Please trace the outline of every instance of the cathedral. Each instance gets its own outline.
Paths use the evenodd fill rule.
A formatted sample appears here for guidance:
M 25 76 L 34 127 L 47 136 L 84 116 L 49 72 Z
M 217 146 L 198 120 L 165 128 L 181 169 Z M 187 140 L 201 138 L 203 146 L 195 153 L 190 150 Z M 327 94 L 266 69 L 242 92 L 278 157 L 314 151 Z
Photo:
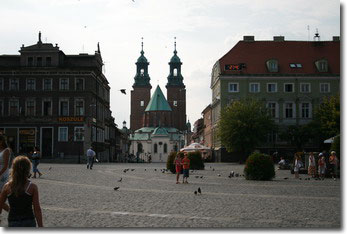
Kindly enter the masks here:
M 130 127 L 131 133 L 130 138 L 131 144 L 130 149 L 130 153 L 145 161 L 160 162 L 166 162 L 168 156 L 171 151 L 177 151 L 184 146 L 185 134 L 190 128 L 189 123 L 186 123 L 186 91 L 181 72 L 181 67 L 182 63 L 180 59 L 177 55 L 176 46 L 176 41 L 174 44 L 174 54 L 169 63 L 169 73 L 166 86 L 167 94 L 167 100 L 158 84 L 152 96 L 151 91 L 152 87 L 150 83 L 150 78 L 148 69 L 149 63 L 147 59 L 144 55 L 143 46 L 142 42 L 141 54 L 136 63 L 136 74 L 134 78 L 133 90 L 131 92 L 131 104 Z

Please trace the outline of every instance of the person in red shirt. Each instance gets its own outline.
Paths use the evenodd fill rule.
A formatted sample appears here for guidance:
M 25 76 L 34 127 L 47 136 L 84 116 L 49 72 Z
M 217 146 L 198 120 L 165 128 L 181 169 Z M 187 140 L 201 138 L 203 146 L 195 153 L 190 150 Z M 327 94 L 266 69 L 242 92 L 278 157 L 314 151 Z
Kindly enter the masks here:
M 189 177 L 190 159 L 189 161 L 188 154 L 187 152 L 184 152 L 184 157 L 182 161 L 183 169 L 183 183 L 187 183 L 188 184 L 187 178 Z

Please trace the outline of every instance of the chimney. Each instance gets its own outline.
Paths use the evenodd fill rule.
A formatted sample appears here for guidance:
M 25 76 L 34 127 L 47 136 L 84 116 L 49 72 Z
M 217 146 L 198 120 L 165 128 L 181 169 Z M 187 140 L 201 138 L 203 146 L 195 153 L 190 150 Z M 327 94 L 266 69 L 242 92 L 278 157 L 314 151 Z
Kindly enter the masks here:
M 254 40 L 254 36 L 244 36 L 243 39 L 244 41 L 253 42 Z
M 274 36 L 273 39 L 275 41 L 285 41 L 285 37 L 283 36 Z
M 340 41 L 340 37 L 338 36 L 333 36 L 332 40 L 335 41 Z

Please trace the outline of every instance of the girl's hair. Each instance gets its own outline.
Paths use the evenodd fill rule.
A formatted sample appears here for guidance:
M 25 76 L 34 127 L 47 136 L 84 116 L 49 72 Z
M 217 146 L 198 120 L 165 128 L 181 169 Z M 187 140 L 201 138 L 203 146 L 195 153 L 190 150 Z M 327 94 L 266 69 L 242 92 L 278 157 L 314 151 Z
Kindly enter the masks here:
M 13 161 L 12 165 L 12 169 L 10 177 L 9 185 L 11 189 L 11 192 L 18 196 L 22 193 L 24 192 L 24 186 L 30 174 L 31 164 L 30 160 L 25 156 L 17 156 Z
M 6 137 L 2 135 L 0 135 L 0 141 L 3 148 L 7 148 L 8 146 L 6 141 Z

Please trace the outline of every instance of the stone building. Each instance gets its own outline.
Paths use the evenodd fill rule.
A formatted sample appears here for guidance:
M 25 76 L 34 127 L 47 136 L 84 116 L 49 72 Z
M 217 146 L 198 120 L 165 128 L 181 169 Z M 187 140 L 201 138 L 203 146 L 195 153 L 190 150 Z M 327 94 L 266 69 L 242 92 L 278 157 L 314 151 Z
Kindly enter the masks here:
M 337 94 L 340 90 L 340 37 L 333 37 L 333 41 L 320 41 L 317 33 L 314 41 L 286 41 L 283 36 L 275 36 L 273 41 L 256 41 L 253 36 L 245 36 L 243 40 L 238 42 L 235 46 L 215 63 L 212 70 L 210 87 L 212 91 L 212 120 L 213 148 L 218 160 L 230 160 L 233 156 L 229 157 L 225 149 L 217 137 L 216 130 L 221 110 L 235 100 L 251 97 L 263 101 L 267 106 L 275 122 L 283 129 L 290 125 L 299 125 L 308 123 L 312 120 L 315 108 L 322 102 L 323 97 Z M 294 150 L 294 147 L 279 138 L 277 134 L 273 133 L 269 135 L 266 143 L 258 149 L 270 154 L 277 151 L 287 151 Z M 316 145 L 312 142 L 306 142 L 305 150 L 318 150 Z
M 96 148 L 98 159 L 102 161 L 110 161 L 115 153 L 115 147 L 110 136 L 110 132 L 115 132 L 116 126 L 110 110 L 110 86 L 102 71 L 103 62 L 99 46 L 95 54 L 67 55 L 56 45 L 41 42 L 41 32 L 37 44 L 29 46 L 21 46 L 19 55 L 0 55 L 0 133 L 5 134 L 15 154 L 22 154 L 29 153 L 34 145 L 39 146 L 43 159 L 51 159 L 60 158 L 77 162 L 84 158 L 84 153 L 91 144 Z M 116 134 L 111 134 L 112 138 Z

